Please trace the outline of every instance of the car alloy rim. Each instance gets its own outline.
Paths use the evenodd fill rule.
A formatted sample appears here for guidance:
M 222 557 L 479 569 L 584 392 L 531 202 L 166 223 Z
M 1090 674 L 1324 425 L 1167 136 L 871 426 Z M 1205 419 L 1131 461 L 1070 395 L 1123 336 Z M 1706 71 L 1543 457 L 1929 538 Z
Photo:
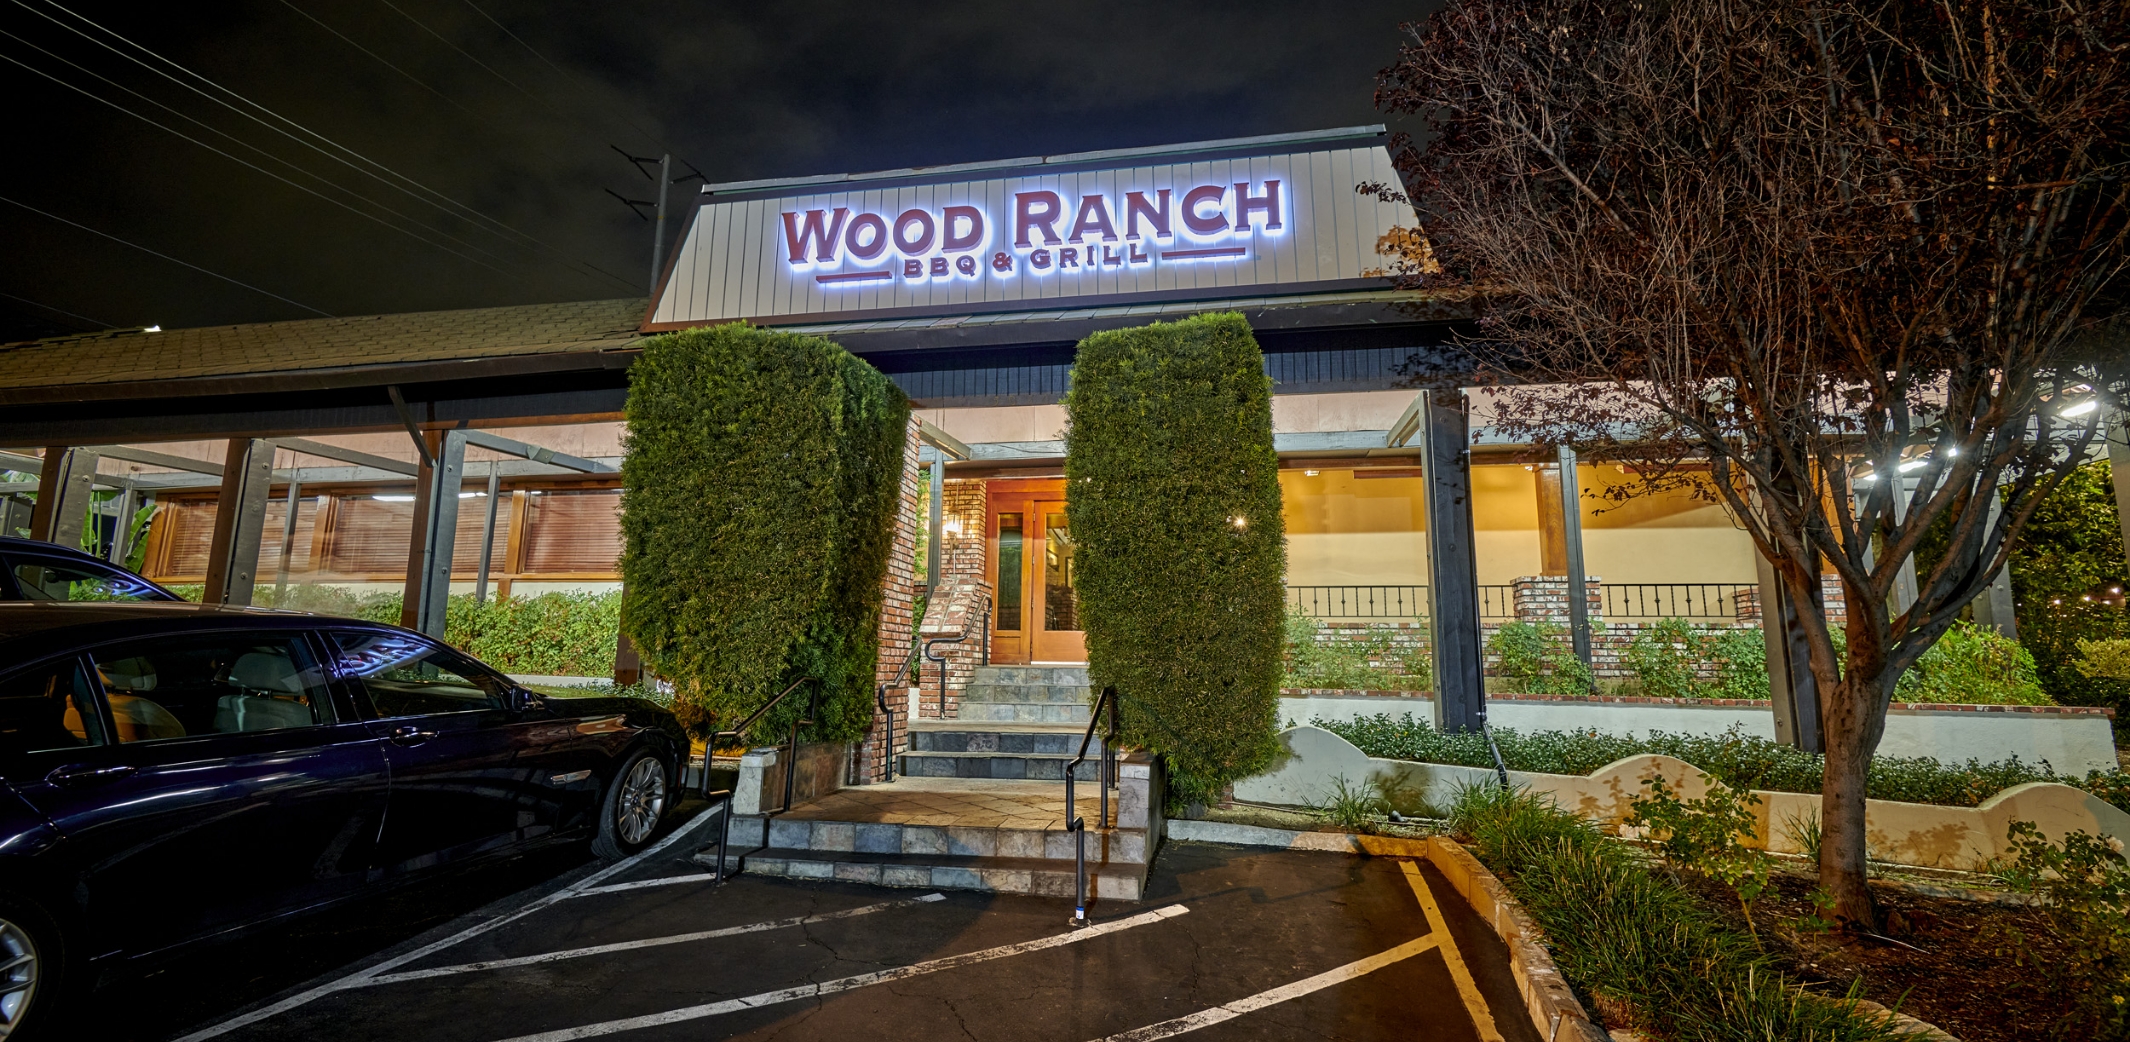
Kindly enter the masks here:
M 640 843 L 649 836 L 657 824 L 665 803 L 665 782 L 662 766 L 654 758 L 647 756 L 638 761 L 625 780 L 616 807 L 618 833 L 623 841 L 630 844 Z
M 0 918 L 0 1038 L 5 1038 L 19 1026 L 34 997 L 38 981 L 38 957 L 35 947 L 26 931 L 12 922 Z

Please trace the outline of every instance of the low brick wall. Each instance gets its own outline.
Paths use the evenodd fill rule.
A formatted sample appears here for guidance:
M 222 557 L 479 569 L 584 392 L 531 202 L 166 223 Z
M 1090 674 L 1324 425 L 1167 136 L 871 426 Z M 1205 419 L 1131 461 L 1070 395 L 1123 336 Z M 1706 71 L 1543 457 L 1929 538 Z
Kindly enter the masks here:
M 1388 653 L 1369 657 L 1373 667 L 1398 671 L 1400 660 L 1410 654 L 1427 654 L 1431 647 L 1431 632 L 1426 624 L 1417 622 L 1371 623 L 1316 620 L 1317 641 L 1337 645 L 1364 644 L 1388 636 Z M 1592 632 L 1592 671 L 1601 682 L 1633 679 L 1634 673 L 1625 663 L 1625 653 L 1632 642 L 1654 628 L 1655 621 L 1607 622 Z M 1697 621 L 1691 625 L 1699 636 L 1740 629 L 1760 633 L 1759 622 L 1733 623 Z M 1505 624 L 1500 621 L 1482 623 L 1482 640 L 1490 640 Z M 1697 676 L 1707 680 L 1717 679 L 1714 663 L 1702 663 L 1696 666 Z M 1489 654 L 1485 660 L 1486 676 L 1498 676 L 1498 658 Z

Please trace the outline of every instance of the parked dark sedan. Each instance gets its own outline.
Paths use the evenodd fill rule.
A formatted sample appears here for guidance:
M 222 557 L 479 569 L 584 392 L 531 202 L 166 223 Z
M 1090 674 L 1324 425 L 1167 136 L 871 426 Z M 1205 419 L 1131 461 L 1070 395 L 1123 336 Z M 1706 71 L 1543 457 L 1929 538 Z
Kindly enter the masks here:
M 0 536 L 0 601 L 179 601 L 175 594 L 134 573 L 80 551 L 55 544 L 11 536 Z
M 304 614 L 165 603 L 0 603 L 0 914 L 0 1038 L 37 1023 L 102 969 L 361 896 L 443 866 L 588 836 L 601 856 L 621 857 L 648 844 L 678 787 L 688 739 L 670 713 L 650 701 L 628 698 L 543 698 L 459 652 L 405 629 Z

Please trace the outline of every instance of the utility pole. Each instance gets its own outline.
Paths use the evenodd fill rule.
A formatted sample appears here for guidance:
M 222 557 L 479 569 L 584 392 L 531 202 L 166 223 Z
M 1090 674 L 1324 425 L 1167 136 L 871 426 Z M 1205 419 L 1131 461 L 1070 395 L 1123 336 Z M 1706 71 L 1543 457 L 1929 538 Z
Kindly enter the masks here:
M 670 175 L 671 155 L 666 154 L 661 157 L 658 184 L 657 208 L 654 229 L 654 242 L 649 283 L 649 294 L 656 295 L 662 276 L 663 252 L 668 216 L 668 191 L 671 181 Z

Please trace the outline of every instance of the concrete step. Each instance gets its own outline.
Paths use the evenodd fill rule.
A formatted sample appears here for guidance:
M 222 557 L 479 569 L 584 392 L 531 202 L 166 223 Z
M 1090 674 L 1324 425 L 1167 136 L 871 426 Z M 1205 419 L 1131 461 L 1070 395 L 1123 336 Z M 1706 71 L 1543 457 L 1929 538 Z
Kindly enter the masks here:
M 1084 686 L 1058 685 L 1004 684 L 973 682 L 962 690 L 962 701 L 1033 703 L 1086 705 L 1091 702 L 1090 689 Z
M 774 847 L 743 854 L 727 853 L 726 869 L 765 876 L 844 881 L 892 887 L 970 890 L 1073 898 L 1077 881 L 1075 865 L 1070 860 L 818 850 Z M 1137 901 L 1144 895 L 1145 864 L 1098 864 L 1090 858 L 1087 867 L 1092 895 L 1103 899 Z M 696 855 L 697 863 L 715 864 L 715 852 Z
M 1086 687 L 1089 683 L 1086 666 L 984 666 L 976 668 L 972 682 L 978 684 L 1069 686 Z
M 1090 717 L 1090 708 L 1084 703 L 1074 704 L 1035 702 L 1001 702 L 973 701 L 965 699 L 958 708 L 956 719 L 957 723 L 1048 724 L 1065 724 L 1084 728 Z
M 1071 754 L 1077 752 L 1083 729 L 1059 726 L 983 729 L 941 725 L 942 721 L 925 721 L 922 727 L 913 728 L 908 732 L 911 752 L 1022 754 Z
M 899 854 L 916 856 L 995 857 L 1072 862 L 1075 856 L 1075 834 L 1063 829 L 1020 829 L 974 826 L 910 825 L 770 817 L 765 839 L 761 817 L 735 817 L 730 840 L 734 851 L 760 847 L 830 853 Z M 1118 829 L 1093 827 L 1094 814 L 1087 814 L 1086 852 L 1088 863 L 1146 864 L 1148 839 L 1144 828 Z
M 1038 780 L 1063 781 L 1065 768 L 1077 753 L 1029 753 L 914 751 L 903 755 L 900 773 L 909 777 Z M 1089 756 L 1075 772 L 1075 777 L 1082 782 L 1092 782 L 1099 774 L 1099 757 L 1091 747 Z

